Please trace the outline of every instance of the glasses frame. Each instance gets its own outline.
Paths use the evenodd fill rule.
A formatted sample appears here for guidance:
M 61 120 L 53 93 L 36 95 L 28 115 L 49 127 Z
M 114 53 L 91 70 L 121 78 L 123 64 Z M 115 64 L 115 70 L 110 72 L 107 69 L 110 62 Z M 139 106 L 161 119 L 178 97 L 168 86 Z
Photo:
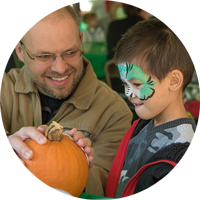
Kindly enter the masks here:
M 57 57 L 62 57 L 63 61 L 64 60 L 62 56 L 65 54 L 66 54 L 73 51 L 64 52 L 60 55 L 52 54 L 41 54 L 33 55 L 35 56 L 31 57 L 27 50 L 25 46 L 22 42 L 21 40 L 20 42 L 21 46 L 22 46 L 30 59 L 35 61 L 35 57 L 37 56 L 48 55 L 50 56 L 51 55 L 55 56 L 53 58 L 53 62 L 56 58 Z M 79 52 L 77 51 L 81 52 L 81 55 L 79 59 L 81 58 L 84 53 L 83 51 L 79 50 L 75 51 L 72 52 L 75 52 Z

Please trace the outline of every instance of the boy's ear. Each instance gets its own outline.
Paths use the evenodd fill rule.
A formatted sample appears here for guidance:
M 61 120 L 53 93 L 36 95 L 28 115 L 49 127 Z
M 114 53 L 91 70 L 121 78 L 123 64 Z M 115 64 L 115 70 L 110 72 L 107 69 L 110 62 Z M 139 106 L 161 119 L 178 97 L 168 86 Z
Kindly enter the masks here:
M 182 87 L 183 81 L 183 73 L 182 75 L 181 71 L 177 70 L 172 70 L 174 71 L 170 72 L 169 79 L 169 87 L 171 91 L 176 91 Z
M 16 53 L 19 59 L 23 62 L 24 62 L 23 54 L 22 49 L 22 45 L 21 47 L 20 41 L 15 48 Z

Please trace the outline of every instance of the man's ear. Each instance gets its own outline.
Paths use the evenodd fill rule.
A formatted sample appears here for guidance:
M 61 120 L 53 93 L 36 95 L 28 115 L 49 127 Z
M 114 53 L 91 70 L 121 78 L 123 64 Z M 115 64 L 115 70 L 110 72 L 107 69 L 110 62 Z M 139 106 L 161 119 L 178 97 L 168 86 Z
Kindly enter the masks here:
M 169 87 L 171 91 L 176 91 L 182 87 L 183 81 L 183 75 L 181 71 L 177 70 L 172 70 L 174 71 L 170 72 L 169 77 Z
M 20 43 L 20 41 L 15 48 L 16 53 L 19 59 L 23 62 L 24 62 L 23 54 L 22 47 Z
M 80 35 L 81 43 L 83 43 L 83 33 L 84 32 L 80 31 Z
M 83 52 L 84 51 L 83 44 L 83 33 L 84 32 L 80 31 L 80 37 L 82 48 Z

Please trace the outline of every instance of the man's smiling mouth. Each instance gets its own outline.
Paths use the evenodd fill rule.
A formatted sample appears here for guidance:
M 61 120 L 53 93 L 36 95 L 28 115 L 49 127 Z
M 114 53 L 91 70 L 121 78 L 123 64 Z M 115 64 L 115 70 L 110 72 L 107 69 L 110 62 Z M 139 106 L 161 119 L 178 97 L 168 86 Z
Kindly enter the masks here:
M 60 78 L 48 77 L 55 81 L 62 81 L 66 79 L 67 78 L 69 77 L 67 76 L 65 76 Z

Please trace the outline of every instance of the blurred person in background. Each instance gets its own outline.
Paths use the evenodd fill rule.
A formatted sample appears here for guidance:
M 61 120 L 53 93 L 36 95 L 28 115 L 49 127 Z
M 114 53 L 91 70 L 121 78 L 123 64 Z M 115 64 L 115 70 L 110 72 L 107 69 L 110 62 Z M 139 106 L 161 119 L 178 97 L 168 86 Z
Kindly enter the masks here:
M 114 49 L 117 43 L 121 38 L 124 33 L 131 27 L 140 21 L 144 20 L 149 19 L 149 13 L 141 9 L 131 5 L 123 3 L 123 6 L 122 4 L 125 14 L 126 12 L 127 17 L 125 19 L 117 20 L 111 22 L 108 28 L 108 32 L 106 37 L 107 39 L 107 48 L 108 52 L 107 59 L 109 60 L 113 58 L 114 54 Z
M 118 19 L 117 17 L 117 13 L 120 8 L 122 8 L 122 0 L 112 0 L 108 3 L 110 3 L 109 9 L 107 9 L 107 14 L 102 18 L 99 21 L 100 26 L 103 28 L 107 35 L 108 29 L 108 28 L 111 22 L 116 20 Z
M 105 0 L 93 0 L 93 5 L 91 9 L 91 12 L 93 12 L 97 15 L 97 19 L 100 20 L 107 14 L 106 7 L 106 5 Z
M 110 15 L 111 21 L 112 21 L 125 18 L 127 16 L 124 12 L 123 8 L 122 7 L 123 3 L 119 2 L 111 1 L 107 1 L 105 2 L 106 6 L 107 13 L 111 14 Z M 103 15 L 102 19 L 104 17 Z
M 146 0 L 147 7 L 149 12 L 149 18 L 160 17 L 165 17 L 166 15 L 167 1 L 165 0 Z M 115 19 L 125 19 L 127 16 L 122 6 L 120 6 L 116 11 Z M 119 0 L 121 1 L 123 0 Z
M 84 42 L 98 42 L 102 43 L 106 42 L 106 35 L 104 31 L 100 25 L 99 27 L 99 23 L 97 17 L 97 15 L 93 12 L 89 12 L 91 13 L 87 13 L 83 16 L 83 20 L 88 26 L 88 28 L 83 31 L 83 36 L 84 34 L 83 41 Z

